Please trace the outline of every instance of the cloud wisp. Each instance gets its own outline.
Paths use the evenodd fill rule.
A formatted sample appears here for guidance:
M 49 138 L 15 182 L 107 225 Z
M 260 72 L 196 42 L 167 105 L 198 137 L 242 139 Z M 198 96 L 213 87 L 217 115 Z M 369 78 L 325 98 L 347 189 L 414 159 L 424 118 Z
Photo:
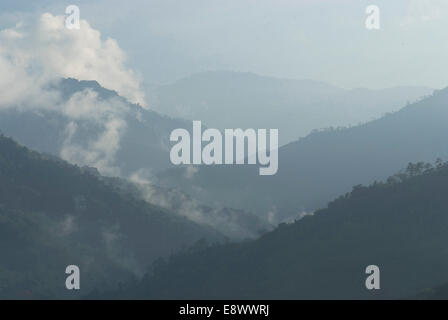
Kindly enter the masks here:
M 130 102 L 146 107 L 144 94 L 140 89 L 140 79 L 136 73 L 125 66 L 126 55 L 114 39 L 103 40 L 99 31 L 92 28 L 85 19 L 80 21 L 80 30 L 70 30 L 65 27 L 65 17 L 44 13 L 38 19 L 21 22 L 12 27 L 0 31 L 0 109 L 14 108 L 19 111 L 42 111 L 57 112 L 66 118 L 65 139 L 59 155 L 64 159 L 77 164 L 97 167 L 104 175 L 120 175 L 119 169 L 114 165 L 115 155 L 120 146 L 120 140 L 127 127 L 126 118 L 130 108 L 127 102 L 117 97 L 101 98 L 96 91 L 87 89 L 75 92 L 67 99 L 55 86 L 61 78 L 74 78 L 80 80 L 94 80 L 107 89 L 113 90 Z M 81 123 L 88 123 L 96 128 L 95 135 L 83 135 Z M 79 139 L 79 135 L 89 139 Z

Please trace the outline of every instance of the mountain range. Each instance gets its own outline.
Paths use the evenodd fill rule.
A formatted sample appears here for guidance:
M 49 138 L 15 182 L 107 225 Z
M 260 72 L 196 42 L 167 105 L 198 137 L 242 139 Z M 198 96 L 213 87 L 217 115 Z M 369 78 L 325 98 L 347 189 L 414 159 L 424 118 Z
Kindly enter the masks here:
M 408 168 L 382 182 L 377 182 L 369 186 L 356 186 L 348 193 L 329 203 L 327 207 L 290 224 L 282 224 L 276 229 L 255 240 L 232 244 L 212 246 L 204 249 L 181 253 L 159 264 L 138 284 L 104 296 L 118 298 L 124 297 L 158 299 L 400 299 L 411 297 L 447 282 L 448 278 L 448 251 L 445 244 L 448 240 L 448 202 L 445 191 L 448 187 L 448 164 L 438 160 L 435 166 L 423 163 L 408 164 Z M 365 284 L 367 277 L 366 268 L 372 264 L 379 268 L 380 290 L 368 290 Z M 446 297 L 446 286 L 436 290 Z
M 448 126 L 445 120 L 448 115 L 448 89 L 437 90 L 430 96 L 408 105 L 396 112 L 388 114 L 379 119 L 353 127 L 316 131 L 305 137 L 279 148 L 278 154 L 279 166 L 277 174 L 272 176 L 259 176 L 256 166 L 245 165 L 235 166 L 198 166 L 194 175 L 189 176 L 185 174 L 186 168 L 171 168 L 159 174 L 158 185 L 180 188 L 199 200 L 212 205 L 227 205 L 255 212 L 261 217 L 278 222 L 290 220 L 324 206 L 331 199 L 350 190 L 353 185 L 366 184 L 386 178 L 406 166 L 407 162 L 433 162 L 438 158 L 447 159 L 448 155 L 445 138 L 448 134 Z
M 0 109 L 0 127 L 4 134 L 11 136 L 19 142 L 35 150 L 61 156 L 74 163 L 99 167 L 100 171 L 108 166 L 114 168 L 110 175 L 127 177 L 135 173 L 141 173 L 145 171 L 149 175 L 162 169 L 170 167 L 169 156 L 170 145 L 169 136 L 173 129 L 188 126 L 188 122 L 164 116 L 135 104 L 130 103 L 115 92 L 102 87 L 95 81 L 80 81 L 70 78 L 60 80 L 50 85 L 46 91 L 53 92 L 61 97 L 57 100 L 57 105 L 48 109 L 34 106 L 32 100 L 27 108 L 12 105 L 7 108 Z M 72 154 L 77 151 L 87 153 L 84 158 Z M 91 157 L 89 153 L 100 153 L 97 157 Z M 104 141 L 105 147 L 98 143 Z M 68 152 L 74 148 L 75 152 Z M 107 166 L 103 164 L 107 161 Z
M 285 79 L 258 75 L 253 73 L 222 71 L 210 71 L 191 75 L 170 84 L 155 86 L 150 89 L 148 94 L 151 108 L 156 111 L 173 117 L 194 120 L 202 120 L 208 127 L 217 128 L 221 130 L 234 128 L 279 129 L 279 144 L 283 145 L 308 135 L 312 130 L 333 127 L 344 127 L 367 122 L 380 117 L 389 112 L 397 111 L 406 104 L 431 93 L 433 89 L 426 87 L 407 86 L 373 90 L 362 88 L 344 89 L 322 82 L 310 80 Z
M 115 190 L 94 168 L 74 166 L 53 156 L 40 154 L 18 144 L 5 136 L 0 137 L 0 299 L 21 298 L 78 298 L 95 289 L 113 288 L 122 283 L 126 283 L 141 276 L 152 262 L 203 241 L 218 242 L 224 241 L 225 237 L 212 228 L 197 224 L 188 219 L 166 209 L 148 203 L 128 193 Z M 83 294 L 65 290 L 65 268 L 73 263 L 81 269 Z
M 191 128 L 191 122 L 163 115 L 128 102 L 115 92 L 103 88 L 95 81 L 62 79 L 45 88 L 57 96 L 58 104 L 45 108 L 14 106 L 0 110 L 0 127 L 4 134 L 12 137 L 21 144 L 0 135 L 0 284 L 0 298 L 69 298 L 82 296 L 68 292 L 63 288 L 66 265 L 77 264 L 87 275 L 83 292 L 98 292 L 89 297 L 138 298 L 267 298 L 387 298 L 408 297 L 448 282 L 446 251 L 443 247 L 447 222 L 443 209 L 447 206 L 443 192 L 447 179 L 448 166 L 439 160 L 435 167 L 423 163 L 448 157 L 444 137 L 448 134 L 447 115 L 448 89 L 440 90 L 381 118 L 359 125 L 335 129 L 315 130 L 310 134 L 279 148 L 279 172 L 273 176 L 258 176 L 258 166 L 225 166 L 175 167 L 169 163 L 169 133 L 175 128 Z M 238 74 L 233 82 L 227 79 L 227 89 L 235 93 L 234 98 L 249 99 L 255 80 L 258 94 L 269 87 L 288 98 L 284 86 L 302 98 L 303 105 L 320 102 L 318 96 L 335 97 L 334 103 L 342 101 L 339 89 L 320 83 L 277 82 L 249 74 Z M 382 271 L 383 290 L 375 292 L 365 290 L 365 266 L 377 264 Z M 194 78 L 180 83 L 187 88 L 201 86 L 214 97 L 214 79 L 198 81 Z M 185 97 L 166 86 L 167 96 L 196 104 L 197 100 Z M 298 129 L 303 121 L 295 114 L 289 117 Z M 410 163 L 406 171 L 380 182 Z M 223 87 L 223 74 L 212 74 Z M 216 101 L 227 102 L 225 90 Z M 354 90 L 344 98 L 353 101 Z M 182 89 L 185 94 L 192 94 L 196 90 Z M 237 115 L 237 109 L 225 113 Z M 174 99 L 166 105 L 176 106 Z M 252 84 L 244 89 L 245 80 Z M 293 88 L 303 85 L 302 91 Z M 264 96 L 260 101 L 271 101 Z

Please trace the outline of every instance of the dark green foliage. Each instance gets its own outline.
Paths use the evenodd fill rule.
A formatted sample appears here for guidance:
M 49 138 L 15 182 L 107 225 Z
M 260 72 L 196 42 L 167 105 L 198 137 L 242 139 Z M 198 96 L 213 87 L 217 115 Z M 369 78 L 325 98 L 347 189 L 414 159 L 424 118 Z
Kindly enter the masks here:
M 294 298 L 310 299 L 319 298 L 405 298 L 421 290 L 448 281 L 448 196 L 448 165 L 438 161 L 435 167 L 423 163 L 411 164 L 402 172 L 383 183 L 376 182 L 370 186 L 355 186 L 352 191 L 330 203 L 327 208 L 318 211 L 312 216 L 307 216 L 292 224 L 284 224 L 257 240 L 238 244 L 223 245 L 176 256 L 167 263 L 161 264 L 132 291 L 135 298 L 199 298 L 246 299 L 261 298 L 265 299 Z M 372 264 L 379 265 L 381 272 L 381 291 L 370 291 L 365 288 L 365 267 Z
M 411 296 L 409 299 L 424 300 L 447 300 L 448 298 L 448 284 L 444 284 L 431 288 L 425 289 L 420 292 L 416 295 Z
M 127 282 L 139 275 L 157 258 L 168 255 L 190 245 L 204 237 L 211 240 L 219 238 L 213 231 L 205 229 L 159 207 L 150 205 L 132 196 L 115 191 L 91 168 L 80 168 L 49 156 L 44 156 L 18 145 L 10 139 L 0 135 L 0 298 L 68 298 L 85 295 L 94 288 L 102 290 L 114 288 L 118 282 Z M 77 293 L 66 291 L 65 286 L 65 267 L 71 264 L 79 265 L 81 272 L 81 291 Z

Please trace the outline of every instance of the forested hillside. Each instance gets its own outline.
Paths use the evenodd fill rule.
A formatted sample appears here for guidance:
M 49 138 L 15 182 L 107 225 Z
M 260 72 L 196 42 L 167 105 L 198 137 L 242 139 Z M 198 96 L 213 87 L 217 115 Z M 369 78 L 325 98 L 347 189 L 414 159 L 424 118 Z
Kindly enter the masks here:
M 263 236 L 259 239 L 238 244 L 224 245 L 180 255 L 163 264 L 159 263 L 154 272 L 148 274 L 138 287 L 133 289 L 133 297 L 145 298 L 218 299 L 262 299 L 367 298 L 406 298 L 422 290 L 448 281 L 448 199 L 445 194 L 448 187 L 448 165 L 438 161 L 434 167 L 423 163 L 409 164 L 407 170 L 389 178 L 386 182 L 376 182 L 369 186 L 357 186 L 350 192 L 329 203 L 328 207 L 320 210 L 293 223 L 280 225 L 276 230 Z M 365 270 L 368 265 L 377 265 L 381 272 L 381 290 L 367 290 L 365 286 Z
M 224 239 L 216 231 L 197 225 L 173 213 L 126 194 L 117 192 L 107 185 L 93 168 L 77 167 L 51 156 L 42 155 L 19 145 L 9 138 L 0 135 L 0 298 L 36 298 L 73 297 L 80 293 L 70 292 L 65 289 L 65 267 L 74 264 L 81 268 L 83 295 L 95 288 L 104 289 L 140 276 L 154 260 L 185 248 L 202 239 L 212 242 Z

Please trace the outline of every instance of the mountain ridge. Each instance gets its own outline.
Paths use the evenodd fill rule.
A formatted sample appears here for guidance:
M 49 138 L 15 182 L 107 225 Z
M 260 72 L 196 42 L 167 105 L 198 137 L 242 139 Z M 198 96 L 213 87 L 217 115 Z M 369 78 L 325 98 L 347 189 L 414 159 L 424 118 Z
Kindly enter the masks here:
M 224 241 L 224 237 L 213 229 L 198 225 L 172 212 L 123 193 L 118 193 L 106 184 L 94 169 L 75 166 L 53 156 L 42 155 L 16 143 L 11 139 L 0 135 L 0 278 L 2 282 L 0 289 L 0 298 L 77 298 L 96 288 L 111 288 L 139 277 L 153 261 L 194 244 L 204 239 L 210 242 Z M 65 268 L 73 263 L 81 268 L 83 293 L 72 292 L 65 289 Z
M 398 111 L 364 124 L 352 127 L 315 131 L 307 136 L 279 148 L 279 168 L 276 175 L 268 177 L 259 177 L 254 167 L 246 165 L 238 166 L 198 166 L 196 174 L 187 180 L 183 176 L 183 168 L 168 169 L 158 175 L 160 186 L 178 186 L 205 203 L 215 201 L 222 205 L 232 202 L 234 207 L 256 212 L 264 217 L 270 212 L 277 213 L 279 222 L 296 217 L 303 212 L 309 212 L 325 205 L 328 200 L 350 190 L 353 185 L 370 183 L 379 179 L 384 179 L 406 165 L 409 161 L 416 162 L 434 162 L 437 158 L 448 159 L 448 150 L 444 137 L 448 135 L 448 126 L 444 120 L 448 113 L 448 89 L 437 90 L 431 96 L 409 105 Z
M 184 252 L 161 263 L 136 286 L 131 286 L 120 292 L 105 293 L 105 297 L 118 298 L 126 297 L 152 299 L 398 299 L 411 296 L 425 288 L 436 286 L 448 280 L 448 252 L 445 245 L 448 235 L 446 231 L 448 226 L 447 199 L 444 191 L 448 185 L 448 164 L 439 160 L 435 166 L 423 163 L 409 164 L 406 170 L 392 176 L 384 182 L 376 182 L 368 186 L 355 186 L 351 191 L 330 202 L 327 207 L 290 224 L 282 224 L 277 228 L 258 239 L 241 243 L 220 245 L 192 252 Z M 377 265 L 380 270 L 381 290 L 369 290 L 365 287 L 366 269 L 370 265 Z

